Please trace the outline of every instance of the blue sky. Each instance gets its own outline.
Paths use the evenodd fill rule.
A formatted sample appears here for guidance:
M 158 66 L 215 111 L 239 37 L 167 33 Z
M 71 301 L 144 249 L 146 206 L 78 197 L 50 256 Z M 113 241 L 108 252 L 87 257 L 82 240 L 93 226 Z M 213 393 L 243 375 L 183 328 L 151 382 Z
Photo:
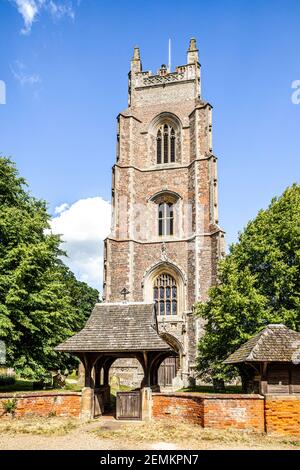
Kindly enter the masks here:
M 185 63 L 189 37 L 196 36 L 202 65 L 202 97 L 213 105 L 213 128 L 214 152 L 218 158 L 219 184 L 219 220 L 227 235 L 227 243 L 235 241 L 239 230 L 262 208 L 267 206 L 273 196 L 281 194 L 285 187 L 300 179 L 299 141 L 300 106 L 292 103 L 292 82 L 300 79 L 300 2 L 291 0 L 229 1 L 123 1 L 105 2 L 101 0 L 0 0 L 0 79 L 6 83 L 6 105 L 0 105 L 0 153 L 11 156 L 29 183 L 33 194 L 48 201 L 50 211 L 56 218 L 60 230 L 68 230 L 80 214 L 89 212 L 91 218 L 96 218 L 99 210 L 104 211 L 92 225 L 93 243 L 87 248 L 89 234 L 80 234 L 86 245 L 70 245 L 70 252 L 81 251 L 82 259 L 88 257 L 93 265 L 94 276 L 79 263 L 72 266 L 78 276 L 95 285 L 99 285 L 101 251 L 99 239 L 108 231 L 109 205 L 103 202 L 110 200 L 111 168 L 115 160 L 115 130 L 117 113 L 127 107 L 127 74 L 134 44 L 140 45 L 143 68 L 155 71 L 163 63 L 167 62 L 168 37 L 172 39 L 172 66 Z M 58 222 L 70 218 L 70 208 L 74 208 L 72 222 Z

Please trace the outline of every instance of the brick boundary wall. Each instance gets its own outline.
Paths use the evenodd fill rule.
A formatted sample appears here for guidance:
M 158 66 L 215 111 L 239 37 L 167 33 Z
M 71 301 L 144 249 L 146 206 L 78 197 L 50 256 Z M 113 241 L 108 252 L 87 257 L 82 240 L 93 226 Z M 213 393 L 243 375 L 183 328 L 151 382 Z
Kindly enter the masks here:
M 285 395 L 269 396 L 238 394 L 206 394 L 196 393 L 177 392 L 173 393 L 153 393 L 152 412 L 153 419 L 164 419 L 169 418 L 188 421 L 200 425 L 205 428 L 225 429 L 229 428 L 249 430 L 256 432 L 267 432 L 267 434 L 296 436 L 300 436 L 300 395 Z
M 278 396 L 266 396 L 265 401 L 265 412 L 266 430 L 268 434 L 291 435 L 300 436 L 300 395 L 290 395 L 282 396 L 276 395 Z
M 178 392 L 172 393 L 152 393 L 152 418 L 157 419 L 166 419 L 171 418 L 180 421 L 184 420 L 208 428 L 225 429 L 229 428 L 249 430 L 256 432 L 266 432 L 270 434 L 300 436 L 300 395 L 283 395 L 271 396 L 232 394 L 209 394 Z M 81 392 L 46 392 L 0 393 L 0 418 L 9 417 L 3 407 L 3 402 L 14 399 L 18 400 L 15 412 L 15 417 L 22 417 L 31 415 L 48 416 L 54 415 L 68 417 L 79 417 L 81 408 Z
M 231 428 L 249 430 L 256 432 L 264 432 L 265 428 L 264 421 L 264 398 L 259 395 L 227 394 L 207 394 L 179 392 L 175 393 L 153 393 L 153 401 L 152 414 L 153 418 L 171 418 L 180 420 L 184 420 L 200 425 L 205 428 L 213 428 L 222 429 Z
M 81 401 L 81 392 L 46 392 L 33 392 L 11 393 L 0 393 L 0 418 L 5 418 L 10 415 L 6 412 L 3 406 L 4 401 L 16 399 L 17 400 L 14 415 L 17 417 L 22 417 L 30 415 L 49 416 L 54 415 L 68 417 L 80 417 Z

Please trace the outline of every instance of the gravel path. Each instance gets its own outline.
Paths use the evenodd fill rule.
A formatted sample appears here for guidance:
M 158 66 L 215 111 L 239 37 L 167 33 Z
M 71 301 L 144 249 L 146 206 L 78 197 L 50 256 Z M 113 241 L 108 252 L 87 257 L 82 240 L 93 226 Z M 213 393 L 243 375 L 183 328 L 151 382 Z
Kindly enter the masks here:
M 101 439 L 95 436 L 91 431 L 98 428 L 100 423 L 91 423 L 83 425 L 63 436 L 52 436 L 25 434 L 17 434 L 13 435 L 4 433 L 0 435 L 0 450 L 107 450 L 124 450 L 128 449 L 128 445 L 123 445 L 118 441 L 106 439 Z M 161 442 L 156 444 L 142 445 L 131 446 L 135 449 L 178 449 L 175 444 Z M 108 429 L 117 429 L 127 422 L 124 421 L 121 423 L 114 420 L 107 420 L 104 426 Z
M 118 429 L 125 424 L 129 423 L 136 428 L 141 422 L 135 422 L 117 421 L 113 419 L 106 419 L 103 417 L 101 421 L 96 421 L 91 423 L 83 424 L 64 435 L 50 435 L 24 434 L 20 433 L 12 434 L 4 432 L 0 433 L 0 450 L 126 450 L 130 449 L 151 450 L 178 450 L 195 448 L 199 450 L 212 449 L 230 449 L 234 450 L 255 449 L 295 449 L 295 447 L 277 441 L 265 443 L 258 443 L 256 439 L 252 445 L 241 443 L 229 443 L 219 442 L 199 441 L 197 447 L 189 445 L 188 438 L 179 443 L 165 442 L 159 440 L 159 435 L 157 442 L 128 444 L 120 439 L 102 439 L 96 436 L 92 431 L 102 428 L 113 431 Z
M 120 442 L 106 439 L 102 440 L 81 429 L 69 433 L 68 435 L 62 436 L 47 436 L 20 434 L 14 436 L 7 434 L 0 435 L 0 450 L 128 450 L 128 445 L 124 445 Z M 170 443 L 159 442 L 154 444 L 144 445 L 134 445 L 129 448 L 131 449 L 155 450 L 169 449 L 171 450 L 179 448 L 174 444 Z

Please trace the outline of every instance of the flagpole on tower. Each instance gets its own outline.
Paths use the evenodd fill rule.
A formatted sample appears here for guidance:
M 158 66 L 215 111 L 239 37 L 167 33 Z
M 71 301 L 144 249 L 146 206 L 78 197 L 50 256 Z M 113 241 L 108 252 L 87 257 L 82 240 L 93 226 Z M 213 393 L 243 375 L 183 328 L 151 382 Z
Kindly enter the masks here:
M 171 72 L 171 40 L 169 37 L 168 50 L 168 70 L 170 74 Z

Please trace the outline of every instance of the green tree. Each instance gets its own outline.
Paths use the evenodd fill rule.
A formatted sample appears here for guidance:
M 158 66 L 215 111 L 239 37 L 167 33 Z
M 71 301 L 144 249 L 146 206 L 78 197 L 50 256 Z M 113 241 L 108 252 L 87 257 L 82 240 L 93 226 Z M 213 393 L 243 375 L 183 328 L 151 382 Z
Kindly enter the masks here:
M 72 327 L 73 332 L 78 332 L 84 325 L 90 315 L 93 308 L 96 302 L 99 302 L 99 294 L 98 290 L 90 287 L 84 282 L 77 280 L 72 272 L 62 263 L 61 267 L 63 272 L 63 282 L 66 287 L 71 299 L 71 303 L 76 313 Z
M 285 190 L 281 197 L 273 199 L 269 207 L 259 212 L 256 218 L 248 223 L 236 244 L 231 245 L 228 256 L 219 263 L 219 283 L 210 289 L 208 302 L 197 305 L 198 315 L 206 322 L 204 335 L 199 343 L 198 371 L 200 375 L 214 379 L 230 379 L 236 374 L 235 368 L 223 365 L 222 361 L 242 344 L 269 323 L 282 323 L 295 330 L 300 331 L 300 186 L 295 184 Z
M 7 365 L 14 367 L 17 371 L 28 377 L 38 377 L 44 374 L 47 369 L 63 368 L 70 360 L 67 355 L 62 355 L 53 351 L 53 347 L 82 327 L 98 297 L 98 292 L 77 280 L 60 259 L 64 253 L 60 248 L 60 237 L 51 233 L 48 215 L 45 202 L 32 197 L 26 189 L 26 181 L 19 177 L 16 167 L 10 159 L 1 157 L 0 162 L 0 339 L 5 341 L 7 348 Z

